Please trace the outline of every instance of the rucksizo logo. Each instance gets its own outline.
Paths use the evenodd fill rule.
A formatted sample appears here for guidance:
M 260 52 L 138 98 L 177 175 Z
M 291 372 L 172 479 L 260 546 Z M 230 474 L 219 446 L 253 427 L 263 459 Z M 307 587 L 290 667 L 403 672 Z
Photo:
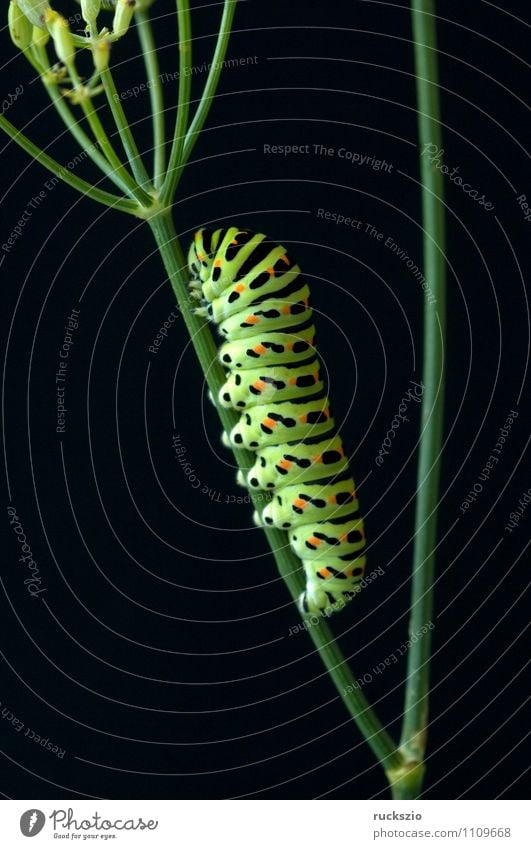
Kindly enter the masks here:
M 46 819 L 44 813 L 37 809 L 30 809 L 22 814 L 20 821 L 20 829 L 23 835 L 27 837 L 33 837 L 40 833 L 45 824 Z

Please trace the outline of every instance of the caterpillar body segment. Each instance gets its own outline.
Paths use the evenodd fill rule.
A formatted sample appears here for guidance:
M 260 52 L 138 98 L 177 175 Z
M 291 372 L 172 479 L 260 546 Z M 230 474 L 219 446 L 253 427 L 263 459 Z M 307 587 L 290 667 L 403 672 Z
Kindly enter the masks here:
M 328 399 L 324 396 L 312 401 L 303 400 L 267 405 L 262 404 L 251 408 L 242 414 L 239 422 L 232 430 L 230 436 L 232 443 L 255 451 L 266 445 L 276 445 L 329 431 L 333 423 L 331 417 Z
M 355 487 L 341 439 L 336 430 L 314 345 L 315 336 L 308 284 L 284 247 L 270 241 L 265 235 L 234 227 L 197 231 L 189 251 L 190 291 L 200 305 L 196 310 L 214 322 L 224 340 L 218 355 L 228 374 L 219 396 L 220 404 L 240 411 L 240 421 L 222 441 L 254 451 L 257 459 L 246 476 L 238 472 L 238 483 L 272 493 L 272 500 L 254 521 L 286 530 L 292 549 L 302 561 L 307 586 L 298 603 L 303 613 L 326 615 L 342 607 L 359 591 L 365 568 L 365 535 Z
M 303 485 L 299 483 L 283 486 L 280 491 L 275 491 L 272 500 L 264 509 L 262 515 L 263 522 L 286 530 L 294 526 L 300 525 L 301 521 L 309 522 L 323 522 L 330 519 L 357 513 L 359 507 L 353 479 L 350 477 L 335 483 L 315 483 Z
M 315 334 L 315 328 L 311 322 L 305 325 L 298 325 L 292 330 L 280 331 L 256 334 L 243 340 L 229 341 L 222 345 L 219 354 L 222 364 L 228 368 L 243 369 L 251 368 L 259 363 L 264 366 L 269 365 L 286 365 L 286 363 L 303 361 L 315 353 L 313 345 Z
M 284 446 L 282 451 L 277 451 L 277 446 L 264 448 L 260 451 L 256 462 L 248 473 L 247 482 L 251 489 L 276 489 L 294 482 L 301 483 L 345 473 L 348 469 L 348 461 L 345 455 L 340 437 L 336 434 L 322 438 L 303 440 L 297 443 Z
M 297 362 L 290 366 L 266 366 L 244 370 L 235 370 L 230 373 L 226 382 L 219 393 L 220 404 L 225 407 L 244 409 L 261 404 L 265 401 L 275 403 L 282 401 L 307 397 L 310 391 L 314 393 L 322 393 L 324 385 L 320 375 L 320 366 L 317 357 L 313 357 L 301 363 Z

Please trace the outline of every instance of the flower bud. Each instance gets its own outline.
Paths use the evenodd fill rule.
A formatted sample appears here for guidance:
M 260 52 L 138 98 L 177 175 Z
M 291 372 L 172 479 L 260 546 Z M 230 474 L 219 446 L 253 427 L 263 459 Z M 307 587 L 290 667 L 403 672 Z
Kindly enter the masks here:
M 39 48 L 45 47 L 49 40 L 50 36 L 48 31 L 35 26 L 32 33 L 32 44 Z
M 30 46 L 32 39 L 32 32 L 33 28 L 30 21 L 13 0 L 11 0 L 8 13 L 8 22 L 10 35 L 13 42 L 20 50 L 25 50 Z
M 82 16 L 85 22 L 90 25 L 95 23 L 101 9 L 101 0 L 81 0 L 81 10 Z
M 131 22 L 135 9 L 135 0 L 117 0 L 117 3 L 112 26 L 113 32 L 116 37 L 122 37 L 127 31 Z
M 47 12 L 51 10 L 48 0 L 17 0 L 17 5 L 34 26 L 43 27 L 45 16 Z
M 51 36 L 53 40 L 56 53 L 60 61 L 66 65 L 72 62 L 75 56 L 75 46 L 68 21 L 60 14 L 50 9 L 45 15 L 45 21 Z
M 93 60 L 95 69 L 100 73 L 109 67 L 110 43 L 104 39 L 92 44 L 92 50 Z

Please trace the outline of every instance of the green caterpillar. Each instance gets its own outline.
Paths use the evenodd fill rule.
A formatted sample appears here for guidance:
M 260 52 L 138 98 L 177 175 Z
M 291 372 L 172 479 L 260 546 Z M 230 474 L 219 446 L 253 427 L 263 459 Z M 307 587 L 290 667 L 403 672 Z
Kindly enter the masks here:
M 203 229 L 196 232 L 188 257 L 191 293 L 202 303 L 197 311 L 215 323 L 225 340 L 218 354 L 227 371 L 227 380 L 220 391 L 219 404 L 241 411 L 241 418 L 228 437 L 231 443 L 255 451 L 257 460 L 247 475 L 246 486 L 272 492 L 272 498 L 257 521 L 287 530 L 292 549 L 302 559 L 307 586 L 298 603 L 303 613 L 328 615 L 341 607 L 358 592 L 365 568 L 365 535 L 354 484 L 347 459 L 331 413 L 313 341 L 315 333 L 309 301 L 309 289 L 298 265 L 294 265 L 283 246 L 270 242 L 265 235 L 232 227 L 212 231 Z

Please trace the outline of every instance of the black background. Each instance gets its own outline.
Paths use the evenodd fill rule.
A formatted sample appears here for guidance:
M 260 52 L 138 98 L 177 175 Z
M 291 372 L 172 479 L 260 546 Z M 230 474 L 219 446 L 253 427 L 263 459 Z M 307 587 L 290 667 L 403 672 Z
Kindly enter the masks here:
M 2 794 L 14 798 L 314 798 L 386 798 L 383 773 L 350 720 L 306 634 L 288 635 L 299 619 L 247 506 L 225 502 L 241 495 L 181 319 L 176 320 L 155 356 L 147 350 L 175 304 L 147 225 L 99 206 L 61 184 L 47 192 L 10 250 L 1 252 L 3 285 L 5 466 L 10 481 L 3 502 L 16 508 L 47 590 L 37 599 L 29 598 L 16 539 L 3 512 L 1 707 L 66 751 L 62 760 L 2 720 Z M 405 659 L 379 675 L 372 672 L 406 640 L 419 415 L 413 402 L 382 467 L 374 462 L 401 399 L 422 370 L 422 288 L 405 264 L 383 243 L 388 236 L 422 266 L 418 152 L 410 20 L 407 3 L 368 2 L 239 3 L 228 57 L 257 59 L 223 72 L 218 95 L 180 186 L 173 219 L 185 245 L 199 225 L 235 223 L 267 233 L 287 246 L 311 281 L 321 355 L 329 372 L 334 409 L 353 459 L 369 538 L 369 571 L 381 566 L 385 573 L 331 624 L 356 677 L 373 677 L 364 690 L 392 734 L 399 736 Z M 446 180 L 448 291 L 446 442 L 443 455 L 426 798 L 517 798 L 525 795 L 525 690 L 527 546 L 531 509 L 511 533 L 504 528 L 530 484 L 526 405 L 529 329 L 525 276 L 531 223 L 525 221 L 516 196 L 530 192 L 527 149 L 528 27 L 525 4 L 475 2 L 439 4 L 438 29 L 445 163 L 495 206 L 490 212 Z M 24 91 L 5 116 L 66 164 L 79 153 L 3 31 L 3 98 L 22 83 Z M 11 142 L 2 151 L 2 244 L 50 176 Z M 66 433 L 56 434 L 55 379 L 66 319 L 74 306 L 81 310 L 68 367 Z M 194 66 L 210 60 L 221 6 L 193 10 Z M 164 71 L 177 68 L 173 3 L 159 0 L 153 6 Z M 144 80 L 133 31 L 113 51 L 119 90 Z M 480 475 L 511 409 L 519 412 L 492 475 L 466 515 L 459 508 Z M 146 93 L 124 100 L 142 150 L 150 150 L 149 101 Z M 393 165 L 380 171 L 338 157 L 340 147 Z M 359 231 L 317 217 L 320 207 L 364 222 Z M 175 459 L 171 438 L 178 433 L 196 478 L 188 478 Z M 310 154 L 267 155 L 263 145 L 309 144 Z M 313 155 L 314 143 L 335 149 L 334 156 Z M 85 161 L 74 171 L 88 179 L 97 175 Z M 366 232 L 369 223 L 385 236 L 380 243 Z M 167 84 L 166 104 L 175 102 L 176 85 Z M 206 75 L 194 76 L 195 99 Z M 65 2 L 59 7 L 67 16 L 78 10 Z

